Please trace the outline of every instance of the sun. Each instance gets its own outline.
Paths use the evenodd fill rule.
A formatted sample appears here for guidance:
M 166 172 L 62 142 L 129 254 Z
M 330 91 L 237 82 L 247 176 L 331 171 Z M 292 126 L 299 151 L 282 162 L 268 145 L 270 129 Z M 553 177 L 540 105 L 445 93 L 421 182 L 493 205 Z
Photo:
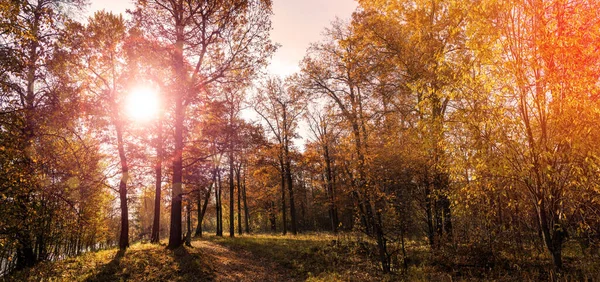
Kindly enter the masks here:
M 135 121 L 144 122 L 154 119 L 157 115 L 159 110 L 160 104 L 159 98 L 157 90 L 150 87 L 142 86 L 133 89 L 127 97 L 126 102 L 126 111 L 129 117 Z

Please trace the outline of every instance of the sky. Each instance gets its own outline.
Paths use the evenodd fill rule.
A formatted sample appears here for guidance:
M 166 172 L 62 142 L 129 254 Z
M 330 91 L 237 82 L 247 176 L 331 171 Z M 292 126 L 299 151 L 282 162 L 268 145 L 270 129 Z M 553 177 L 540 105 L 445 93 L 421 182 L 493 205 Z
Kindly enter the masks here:
M 273 30 L 271 36 L 272 40 L 281 45 L 268 67 L 268 71 L 272 74 L 287 76 L 299 70 L 298 64 L 303 58 L 310 43 L 320 41 L 322 33 L 337 17 L 341 19 L 349 19 L 357 4 L 356 0 L 273 0 L 274 15 L 272 19 Z M 126 9 L 134 8 L 132 2 L 127 0 L 91 0 L 91 6 L 87 8 L 89 16 L 95 11 L 104 9 L 116 13 L 125 13 Z
M 356 0 L 273 0 L 273 10 L 271 40 L 281 45 L 273 57 L 267 69 L 270 74 L 277 75 L 284 77 L 299 71 L 299 64 L 305 55 L 310 44 L 321 40 L 323 31 L 330 26 L 335 19 L 349 20 L 352 13 L 358 5 Z M 88 9 L 88 15 L 92 15 L 95 11 L 103 9 L 115 13 L 125 13 L 126 9 L 133 9 L 133 3 L 128 0 L 90 0 L 91 5 Z M 294 141 L 300 150 L 304 150 L 304 144 L 309 136 L 307 126 L 304 122 L 300 122 L 299 131 L 300 138 Z M 252 109 L 244 109 L 241 116 L 248 120 L 259 120 L 258 116 Z

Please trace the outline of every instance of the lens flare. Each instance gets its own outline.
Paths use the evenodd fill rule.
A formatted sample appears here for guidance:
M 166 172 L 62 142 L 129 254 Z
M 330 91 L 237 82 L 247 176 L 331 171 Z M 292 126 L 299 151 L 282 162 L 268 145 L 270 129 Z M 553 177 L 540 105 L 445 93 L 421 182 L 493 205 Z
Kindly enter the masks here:
M 157 91 L 149 87 L 138 87 L 131 91 L 127 98 L 126 105 L 126 110 L 129 117 L 135 121 L 144 122 L 151 120 L 157 116 L 159 109 L 160 103 Z

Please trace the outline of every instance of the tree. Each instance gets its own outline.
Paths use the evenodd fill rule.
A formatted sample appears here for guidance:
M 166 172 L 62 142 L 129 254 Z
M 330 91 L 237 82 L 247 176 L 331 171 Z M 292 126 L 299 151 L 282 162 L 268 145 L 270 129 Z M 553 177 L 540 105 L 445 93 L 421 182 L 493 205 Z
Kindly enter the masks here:
M 452 222 L 450 202 L 451 187 L 448 155 L 448 128 L 447 121 L 452 113 L 452 106 L 463 98 L 464 85 L 469 83 L 469 72 L 474 66 L 473 54 L 466 45 L 466 29 L 478 24 L 473 22 L 472 13 L 473 7 L 449 1 L 411 1 L 411 5 L 402 5 L 396 1 L 381 3 L 374 1 L 360 1 L 366 11 L 355 18 L 358 29 L 367 34 L 367 38 L 378 46 L 391 64 L 392 72 L 397 77 L 395 81 L 399 93 L 407 97 L 396 98 L 390 101 L 409 102 L 415 112 L 420 133 L 425 142 L 425 149 L 430 157 L 428 161 L 424 186 L 427 215 L 428 233 L 430 245 L 435 246 L 445 235 L 452 236 Z M 411 19 L 406 21 L 400 19 Z
M 297 224 L 293 184 L 291 168 L 291 157 L 290 152 L 298 121 L 304 109 L 304 105 L 298 92 L 291 89 L 289 84 L 284 83 L 280 78 L 269 78 L 257 93 L 255 110 L 263 119 L 278 145 L 278 157 L 280 166 L 282 195 L 283 219 L 283 233 L 286 234 L 285 197 L 285 190 L 286 184 L 289 194 L 290 209 L 291 221 L 291 230 L 294 235 L 297 235 Z
M 125 149 L 124 133 L 126 124 L 123 101 L 127 85 L 125 81 L 128 77 L 126 62 L 125 45 L 127 36 L 127 32 L 123 18 L 106 12 L 97 12 L 90 20 L 84 31 L 81 48 L 83 68 L 89 73 L 89 91 L 94 94 L 101 103 L 106 107 L 111 125 L 114 126 L 121 173 L 121 178 L 119 182 L 119 193 L 121 213 L 121 229 L 119 243 L 120 249 L 126 249 L 129 245 L 129 219 L 127 193 L 127 184 L 130 169 Z
M 160 117 L 157 122 L 156 152 L 155 177 L 155 196 L 152 231 L 151 238 L 151 243 L 159 243 L 160 239 L 160 212 L 161 208 L 162 176 L 162 165 L 164 152 L 163 125 L 163 121 Z
M 41 1 L 4 1 L 0 6 L 0 53 L 0 136 L 1 152 L 0 163 L 0 204 L 2 208 L 0 212 L 0 261 L 3 273 L 32 266 L 37 262 L 81 253 L 86 248 L 93 249 L 98 243 L 109 239 L 109 228 L 103 225 L 107 215 L 109 195 L 105 189 L 106 181 L 101 164 L 100 142 L 93 135 L 85 117 L 79 109 L 85 108 L 81 83 L 75 80 L 77 71 L 70 62 L 78 60 L 70 41 L 73 22 L 67 19 L 66 10 L 80 7 L 81 1 Z
M 305 117 L 308 121 L 309 127 L 316 140 L 316 143 L 320 146 L 321 154 L 325 164 L 324 170 L 325 178 L 325 182 L 328 199 L 329 215 L 331 223 L 331 229 L 333 233 L 337 233 L 339 224 L 338 213 L 336 205 L 336 195 L 333 174 L 332 148 L 335 138 L 335 134 L 331 120 L 331 116 L 327 114 L 327 109 L 316 109 L 313 111 L 307 111 Z
M 389 258 L 383 226 L 382 214 L 385 208 L 383 195 L 376 190 L 374 185 L 368 185 L 370 180 L 367 171 L 368 165 L 366 157 L 369 153 L 369 140 L 367 102 L 375 84 L 374 73 L 374 62 L 376 54 L 369 49 L 369 45 L 364 42 L 358 37 L 354 37 L 351 28 L 345 26 L 340 22 L 336 22 L 328 32 L 327 42 L 312 45 L 302 64 L 302 72 L 299 79 L 302 89 L 309 95 L 315 97 L 325 97 L 331 100 L 336 106 L 344 120 L 349 125 L 353 143 L 352 172 L 353 197 L 359 210 L 365 233 L 374 235 L 378 243 L 379 255 L 384 272 L 390 272 Z
M 184 149 L 184 125 L 187 105 L 198 103 L 198 94 L 212 84 L 242 77 L 251 77 L 257 69 L 263 65 L 274 49 L 269 39 L 271 5 L 270 1 L 202 1 L 188 0 L 182 1 L 157 0 L 153 1 L 137 1 L 134 16 L 137 23 L 145 28 L 146 36 L 156 38 L 165 45 L 165 53 L 172 58 L 172 69 L 175 79 L 173 96 L 174 120 L 174 143 L 171 216 L 171 230 L 169 240 L 169 248 L 175 248 L 181 245 L 182 231 L 181 225 L 182 163 L 182 153 Z
M 72 97 L 77 93 L 70 81 L 58 80 L 59 76 L 52 70 L 60 63 L 54 59 L 58 49 L 55 44 L 61 32 L 61 24 L 66 22 L 65 14 L 61 12 L 61 5 L 79 7 L 80 1 L 61 1 L 40 0 L 36 1 L 21 1 L 3 2 L 0 11 L 2 18 L 0 22 L 0 38 L 2 43 L 0 50 L 2 57 L 0 61 L 1 113 L 7 117 L 3 118 L 2 131 L 16 135 L 6 140 L 12 153 L 6 156 L 16 157 L 8 163 L 19 163 L 18 170 L 9 170 L 6 176 L 14 181 L 8 186 L 14 210 L 19 224 L 8 227 L 16 241 L 16 269 L 31 266 L 44 257 L 45 250 L 36 246 L 34 240 L 44 241 L 43 234 L 36 234 L 34 227 L 51 218 L 44 218 L 34 212 L 39 203 L 44 203 L 47 199 L 40 194 L 44 187 L 42 165 L 45 157 L 38 154 L 42 138 L 49 140 L 47 135 L 55 125 L 52 121 L 61 119 L 66 125 L 72 125 L 71 120 L 59 114 L 60 109 L 68 99 L 61 99 L 59 91 L 65 91 L 64 95 Z M 53 136 L 59 139 L 64 136 Z M 22 176 L 28 176 L 26 181 Z
M 590 122 L 597 120 L 598 116 L 592 112 L 596 105 L 599 58 L 597 52 L 590 51 L 598 44 L 598 21 L 592 11 L 598 8 L 598 3 L 591 1 L 512 1 L 509 9 L 505 7 L 496 27 L 502 37 L 502 56 L 498 57 L 502 68 L 498 73 L 505 88 L 501 91 L 510 98 L 503 102 L 510 106 L 508 118 L 503 124 L 506 133 L 501 142 L 506 145 L 507 161 L 513 168 L 510 175 L 521 180 L 517 187 L 526 191 L 536 215 L 540 236 L 551 256 L 555 267 L 562 270 L 562 247 L 567 238 L 569 206 L 576 206 L 577 194 L 583 192 L 585 186 L 574 184 L 588 178 L 583 172 L 590 163 L 586 160 L 592 152 L 587 144 L 592 144 L 595 137 L 584 133 Z
M 236 88 L 227 88 L 224 92 L 224 103 L 227 110 L 226 116 L 227 122 L 226 126 L 229 168 L 228 179 L 229 177 L 229 209 L 230 238 L 235 236 L 235 227 L 234 201 L 235 196 L 234 189 L 235 187 L 234 180 L 236 172 L 236 157 L 235 151 L 240 151 L 241 136 L 240 131 L 242 124 L 242 122 L 239 117 L 244 92 L 244 88 L 237 85 L 232 86 Z M 238 194 L 239 192 L 239 176 L 237 180 L 238 186 Z M 241 156 L 237 156 L 239 160 Z M 238 208 L 239 206 L 239 199 L 238 201 Z

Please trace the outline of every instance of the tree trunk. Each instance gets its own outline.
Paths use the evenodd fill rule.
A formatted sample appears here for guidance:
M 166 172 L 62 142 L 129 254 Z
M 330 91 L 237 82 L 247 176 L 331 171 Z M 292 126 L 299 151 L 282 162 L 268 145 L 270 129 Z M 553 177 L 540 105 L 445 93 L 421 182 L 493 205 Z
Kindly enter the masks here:
M 326 179 L 327 191 L 329 195 L 329 212 L 332 231 L 333 233 L 337 233 L 338 222 L 337 213 L 335 202 L 335 197 L 332 176 L 331 160 L 329 154 L 329 148 L 326 144 L 324 147 L 324 153 L 326 173 Z
M 15 270 L 21 270 L 27 267 L 31 267 L 35 265 L 36 261 L 34 246 L 29 224 L 31 215 L 27 211 L 29 210 L 28 206 L 30 205 L 31 201 L 29 194 L 32 191 L 28 189 L 29 191 L 21 195 L 17 195 L 17 202 L 19 203 L 19 207 L 21 211 L 20 218 L 23 224 L 20 227 L 15 235 L 17 241 L 19 245 L 16 251 L 16 259 Z M 32 172 L 33 168 L 31 159 L 26 155 L 26 166 Z M 24 153 L 26 148 L 30 146 L 29 141 L 24 144 Z M 26 137 L 31 136 L 30 133 L 26 133 Z M 28 140 L 34 139 L 32 137 Z M 27 187 L 31 189 L 33 187 Z
M 237 171 L 237 209 L 238 229 L 238 234 L 242 236 L 243 231 L 242 227 L 241 212 L 241 180 L 240 182 L 241 178 L 240 176 L 241 172 L 241 164 L 239 168 Z
M 439 238 L 440 239 L 445 236 L 450 237 L 452 236 L 452 226 L 451 217 L 450 202 L 447 195 L 448 191 L 448 174 L 441 172 L 436 172 L 434 179 L 434 188 L 436 200 L 435 203 L 435 213 L 436 231 Z
M 191 226 L 191 201 L 188 200 L 186 206 L 187 215 L 186 213 L 187 225 L 187 231 L 185 239 L 185 245 L 189 247 L 191 247 L 191 233 L 192 235 Z
M 270 212 L 269 219 L 270 219 L 271 229 L 272 232 L 276 232 L 276 223 L 275 206 L 275 202 L 273 201 L 271 201 L 270 210 L 269 208 Z
M 440 196 L 436 194 L 434 197 L 435 197 L 434 213 L 435 233 L 439 242 L 443 235 L 443 231 L 442 212 L 442 207 L 441 203 Z M 440 192 L 435 189 L 435 188 L 434 186 L 434 191 Z
M 562 226 L 558 223 L 555 223 L 551 228 L 548 223 L 549 218 L 547 212 L 545 208 L 545 202 L 542 198 L 540 205 L 539 203 L 536 207 L 538 215 L 539 225 L 541 229 L 542 236 L 545 244 L 552 257 L 553 263 L 556 270 L 561 271 L 563 267 L 562 258 L 562 247 L 566 234 Z M 555 216 L 551 210 L 550 212 L 550 216 L 553 217 L 553 221 L 557 222 L 558 216 Z
M 121 227 L 119 241 L 119 248 L 122 250 L 126 249 L 129 245 L 128 226 L 129 228 L 128 221 L 127 193 L 125 180 L 121 180 L 119 188 L 120 201 L 121 215 Z
M 281 197 L 282 203 L 282 224 L 283 232 L 282 230 L 283 236 L 287 234 L 286 213 L 286 208 L 285 189 L 285 185 L 286 181 L 285 174 L 285 168 L 283 163 L 283 159 L 280 157 L 281 178 L 281 183 L 282 199 Z
M 351 191 L 351 195 L 356 207 L 358 207 L 358 216 L 360 217 L 361 223 L 364 228 L 364 232 L 369 236 L 371 236 L 369 225 L 369 223 L 366 217 L 365 207 L 364 207 L 363 203 L 359 194 L 356 190 Z
M 202 237 L 202 219 L 201 214 L 202 206 L 201 201 L 202 203 L 202 195 L 199 188 L 198 193 L 196 198 L 197 212 L 197 224 L 194 235 L 196 237 Z M 208 193 L 205 198 L 207 198 L 209 197 Z
M 435 231 L 433 221 L 433 213 L 432 215 L 433 208 L 432 201 L 432 197 L 429 185 L 430 184 L 426 181 L 425 186 L 424 184 L 425 192 L 425 205 L 426 215 L 427 231 L 427 235 L 431 249 L 435 247 Z
M 18 234 L 18 241 L 21 247 L 17 248 L 17 256 L 15 270 L 21 270 L 27 267 L 31 267 L 36 263 L 34 250 L 32 246 L 33 244 L 31 238 L 28 234 Z
M 229 165 L 229 186 L 230 190 L 229 197 L 230 201 L 229 210 L 230 211 L 229 215 L 230 223 L 229 233 L 230 238 L 235 236 L 234 207 L 234 196 L 235 198 L 234 190 L 235 186 L 234 185 L 234 165 L 232 148 L 230 148 Z
M 380 261 L 382 265 L 382 269 L 384 273 L 389 273 L 391 270 L 390 262 L 388 258 L 387 251 L 387 241 L 383 232 L 382 225 L 381 214 L 379 211 L 380 210 L 379 206 L 376 213 L 376 217 L 374 226 L 379 253 Z
M 287 185 L 289 192 L 290 207 L 291 225 L 291 231 L 293 235 L 297 235 L 297 223 L 295 206 L 294 195 L 293 187 L 293 183 L 290 170 L 291 170 L 291 166 L 289 158 L 286 164 L 286 174 L 285 172 L 286 177 Z
M 377 236 L 375 228 L 376 228 L 376 220 L 375 215 L 373 211 L 373 206 L 372 208 L 371 202 L 368 197 L 370 196 L 366 195 L 363 195 L 362 200 L 362 204 L 365 208 L 366 214 L 365 218 L 366 217 L 368 224 L 368 225 L 371 229 L 369 230 L 369 234 Z
M 185 112 L 184 99 L 187 93 L 186 84 L 186 72 L 184 66 L 183 52 L 184 38 L 184 29 L 182 24 L 176 19 L 175 27 L 176 31 L 175 54 L 174 58 L 175 64 L 176 79 L 179 88 L 176 92 L 174 113 L 175 117 L 175 132 L 174 141 L 175 145 L 173 159 L 172 197 L 170 225 L 170 231 L 168 248 L 174 249 L 182 245 L 182 176 L 183 170 L 182 161 L 183 146 L 184 148 L 183 136 Z
M 207 193 L 205 196 L 204 201 L 201 208 L 200 203 L 200 194 L 199 192 L 198 199 L 198 222 L 195 234 L 195 236 L 200 237 L 202 237 L 202 225 L 203 219 L 205 215 L 210 197 L 213 185 L 216 185 L 216 173 L 213 173 L 213 184 L 209 185 Z
M 183 133 L 183 106 L 181 100 L 177 102 L 175 111 L 176 113 L 175 138 L 175 149 L 173 161 L 172 197 L 171 214 L 170 232 L 168 248 L 174 249 L 182 245 L 182 240 L 182 167 Z
M 441 205 L 442 203 L 442 212 L 444 223 L 444 231 L 451 240 L 452 236 L 452 219 L 450 205 L 450 200 L 449 200 L 447 195 L 443 195 Z
M 354 186 L 355 192 L 355 196 L 358 201 L 359 208 L 361 213 L 362 219 L 365 229 L 366 234 L 370 236 L 374 235 L 373 216 L 372 209 L 369 202 L 368 197 L 367 189 L 365 181 L 365 159 L 363 154 L 361 137 L 360 134 L 360 128 L 356 120 L 356 116 L 354 116 L 352 123 L 353 133 L 354 137 L 355 151 L 357 156 L 358 166 L 358 179 L 356 179 Z
M 285 106 L 283 109 L 283 134 L 284 132 L 283 141 L 284 158 L 285 168 L 282 167 L 287 183 L 287 187 L 289 191 L 290 206 L 291 226 L 291 230 L 292 234 L 297 235 L 297 222 L 295 206 L 293 186 L 293 183 L 291 175 L 291 161 L 289 153 L 289 136 L 288 127 L 287 112 Z
M 126 249 L 129 245 L 128 220 L 128 214 L 127 191 L 126 183 L 129 177 L 128 172 L 128 166 L 124 148 L 124 145 L 122 132 L 121 121 L 117 119 L 116 130 L 117 135 L 118 151 L 121 164 L 122 177 L 121 178 L 119 187 L 119 191 L 121 214 L 121 227 L 119 241 L 119 248 L 122 250 Z
M 247 234 L 251 233 L 250 232 L 249 223 L 249 210 L 247 205 L 246 190 L 245 174 L 244 173 L 243 182 L 243 199 L 245 223 L 245 229 Z
M 223 236 L 222 214 L 222 203 L 221 198 L 222 190 L 222 186 L 220 174 L 220 171 L 217 167 L 217 185 L 218 193 L 216 193 L 216 211 L 217 221 L 216 232 L 216 236 Z
M 159 243 L 160 239 L 160 217 L 161 203 L 162 181 L 162 148 L 163 144 L 162 127 L 162 122 L 160 119 L 158 122 L 158 129 L 157 145 L 156 150 L 157 158 L 155 170 L 155 178 L 156 176 L 155 185 L 155 197 L 154 216 L 152 229 L 151 240 L 152 243 Z

